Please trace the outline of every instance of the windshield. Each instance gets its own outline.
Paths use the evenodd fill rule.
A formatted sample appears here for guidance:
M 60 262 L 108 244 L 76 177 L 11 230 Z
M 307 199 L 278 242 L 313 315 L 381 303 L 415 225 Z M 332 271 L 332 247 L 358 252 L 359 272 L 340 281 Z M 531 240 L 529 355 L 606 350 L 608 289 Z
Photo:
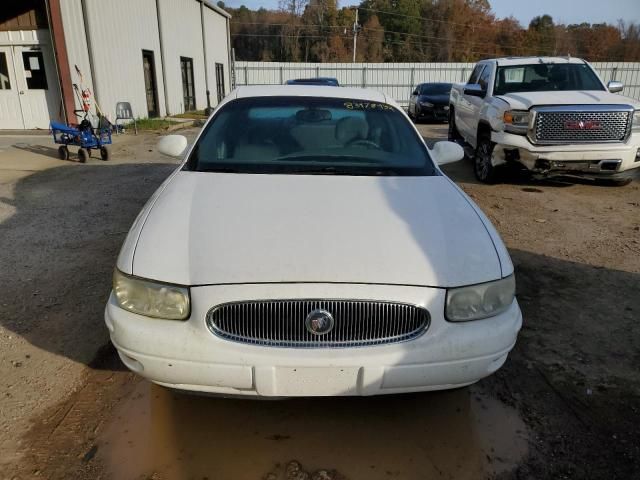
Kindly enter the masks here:
M 421 95 L 437 95 L 450 94 L 451 88 L 451 84 L 423 84 L 421 90 Z
M 208 125 L 195 146 L 185 168 L 190 170 L 247 173 L 357 175 L 438 175 L 424 144 L 410 123 L 396 108 L 384 103 L 344 99 L 305 97 L 258 97 L 241 99 L 230 102 L 220 109 Z
M 498 67 L 495 84 L 494 95 L 502 95 L 510 93 L 548 91 L 606 90 L 588 64 L 550 64 L 538 63 L 538 64 Z

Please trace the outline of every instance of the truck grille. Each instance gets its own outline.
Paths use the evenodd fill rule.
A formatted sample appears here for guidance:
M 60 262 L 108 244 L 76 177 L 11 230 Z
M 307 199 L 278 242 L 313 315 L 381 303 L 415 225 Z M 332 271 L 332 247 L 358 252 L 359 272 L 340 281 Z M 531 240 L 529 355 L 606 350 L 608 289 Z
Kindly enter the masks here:
M 565 110 L 557 111 L 545 109 L 536 113 L 532 143 L 543 144 L 597 143 L 618 142 L 625 141 L 630 131 L 631 111 L 602 111 L 598 110 L 590 111 L 569 111 Z
M 430 322 L 430 316 L 426 309 L 413 305 L 380 301 L 332 300 L 267 300 L 221 304 L 213 308 L 208 312 L 206 320 L 207 326 L 215 335 L 228 340 L 249 344 L 281 347 L 320 348 L 356 347 L 400 342 L 416 338 L 426 331 Z M 334 320 L 333 328 L 325 334 L 312 333 L 306 326 L 309 313 L 322 309 L 331 314 Z

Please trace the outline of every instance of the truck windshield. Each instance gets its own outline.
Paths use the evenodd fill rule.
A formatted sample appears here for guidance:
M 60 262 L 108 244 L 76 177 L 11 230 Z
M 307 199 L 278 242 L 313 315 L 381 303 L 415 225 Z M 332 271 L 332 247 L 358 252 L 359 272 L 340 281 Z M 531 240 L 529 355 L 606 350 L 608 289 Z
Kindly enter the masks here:
M 359 100 L 315 97 L 256 97 L 235 100 L 228 103 L 217 112 L 205 129 L 193 150 L 185 167 L 187 170 L 237 173 L 400 176 L 439 175 L 423 142 L 411 124 L 398 109 L 385 103 Z
M 588 65 L 584 64 L 557 63 L 553 64 L 538 63 L 529 65 L 505 66 L 498 67 L 495 83 L 494 95 L 502 95 L 511 93 L 551 91 L 605 90 L 604 86 Z

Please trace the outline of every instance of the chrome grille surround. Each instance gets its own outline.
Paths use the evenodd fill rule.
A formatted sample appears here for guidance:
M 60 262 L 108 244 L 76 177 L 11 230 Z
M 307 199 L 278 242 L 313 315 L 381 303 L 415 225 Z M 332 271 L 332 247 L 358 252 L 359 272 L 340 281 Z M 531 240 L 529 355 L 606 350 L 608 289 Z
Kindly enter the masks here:
M 619 143 L 627 140 L 631 132 L 633 112 L 633 107 L 628 105 L 570 105 L 563 106 L 535 107 L 531 109 L 532 115 L 529 132 L 529 140 L 534 144 L 540 145 L 596 143 Z M 579 128 L 580 122 L 588 126 L 592 124 L 592 128 Z M 574 124 L 572 128 L 567 126 Z M 598 127 L 593 127 L 594 123 Z
M 207 313 L 206 324 L 210 331 L 218 337 L 235 342 L 254 345 L 297 348 L 338 348 L 372 346 L 402 342 L 414 339 L 422 335 L 430 326 L 430 315 L 425 308 L 409 304 L 387 301 L 356 300 L 302 299 L 289 300 L 264 300 L 226 303 L 214 307 Z M 308 314 L 317 309 L 327 310 L 334 317 L 335 325 L 331 331 L 322 335 L 312 334 L 305 328 L 305 321 Z

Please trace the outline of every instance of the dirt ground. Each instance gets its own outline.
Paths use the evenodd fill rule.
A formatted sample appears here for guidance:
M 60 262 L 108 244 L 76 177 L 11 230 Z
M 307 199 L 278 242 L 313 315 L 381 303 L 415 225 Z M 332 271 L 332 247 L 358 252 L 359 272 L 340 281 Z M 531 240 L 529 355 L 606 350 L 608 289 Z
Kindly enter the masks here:
M 469 388 L 456 391 L 374 398 L 247 401 L 182 395 L 151 385 L 125 370 L 109 342 L 102 315 L 117 252 L 131 223 L 148 197 L 176 165 L 155 152 L 156 134 L 117 137 L 111 162 L 92 159 L 86 164 L 58 160 L 48 137 L 0 137 L 0 479 L 288 479 L 562 479 L 640 479 L 640 181 L 620 188 L 578 183 L 513 178 L 495 187 L 476 184 L 468 160 L 448 166 L 445 171 L 487 212 L 507 244 L 516 267 L 518 297 L 525 319 L 518 343 L 502 370 Z M 431 141 L 444 138 L 447 129 L 441 125 L 420 125 L 423 135 Z

